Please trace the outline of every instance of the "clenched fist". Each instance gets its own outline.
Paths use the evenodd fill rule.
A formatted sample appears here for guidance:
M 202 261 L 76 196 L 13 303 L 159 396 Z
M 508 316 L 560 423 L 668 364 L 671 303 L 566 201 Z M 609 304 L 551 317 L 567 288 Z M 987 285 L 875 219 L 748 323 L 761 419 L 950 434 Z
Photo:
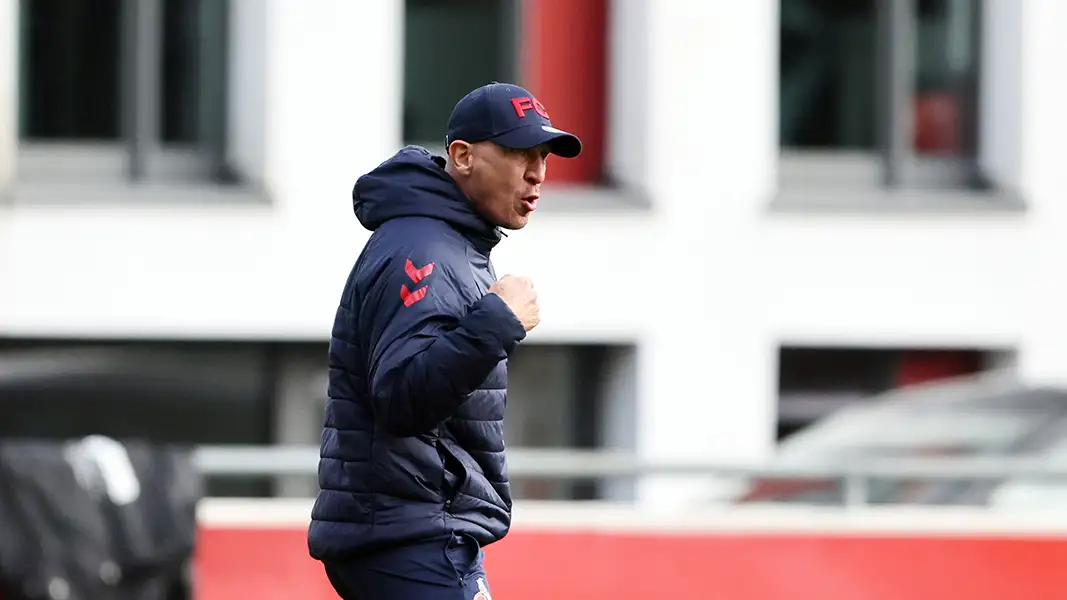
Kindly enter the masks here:
M 528 277 L 520 276 L 505 275 L 489 287 L 488 293 L 498 295 L 507 305 L 517 317 L 527 332 L 535 328 L 540 322 L 537 294 L 532 282 Z

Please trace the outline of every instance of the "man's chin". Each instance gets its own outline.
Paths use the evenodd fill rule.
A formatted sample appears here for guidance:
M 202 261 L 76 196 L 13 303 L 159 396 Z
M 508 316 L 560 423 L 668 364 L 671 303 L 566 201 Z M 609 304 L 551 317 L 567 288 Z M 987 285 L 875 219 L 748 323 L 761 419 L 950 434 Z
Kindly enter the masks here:
M 516 216 L 509 222 L 501 225 L 502 228 L 513 231 L 523 229 L 527 225 L 529 220 L 529 216 Z

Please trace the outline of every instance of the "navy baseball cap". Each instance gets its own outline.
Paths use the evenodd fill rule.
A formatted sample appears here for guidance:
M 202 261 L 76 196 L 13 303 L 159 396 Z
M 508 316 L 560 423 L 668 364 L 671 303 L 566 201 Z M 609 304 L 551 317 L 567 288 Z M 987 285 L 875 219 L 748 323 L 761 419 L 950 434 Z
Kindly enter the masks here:
M 505 148 L 526 149 L 547 143 L 550 152 L 565 158 L 574 158 L 580 154 L 582 147 L 581 141 L 573 134 L 553 127 L 547 110 L 530 92 L 519 86 L 506 83 L 493 82 L 472 91 L 457 103 L 448 121 L 446 140 L 446 147 L 456 140 L 470 142 L 491 141 Z

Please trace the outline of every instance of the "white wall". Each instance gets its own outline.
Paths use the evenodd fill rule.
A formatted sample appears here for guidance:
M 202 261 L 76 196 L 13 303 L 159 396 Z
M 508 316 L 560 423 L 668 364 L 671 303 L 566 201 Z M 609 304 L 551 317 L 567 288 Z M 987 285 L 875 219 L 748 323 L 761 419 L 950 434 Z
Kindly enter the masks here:
M 702 455 L 726 460 L 762 457 L 772 446 L 775 374 L 771 344 L 765 333 L 761 274 L 751 268 L 762 252 L 757 235 L 759 205 L 771 196 L 775 153 L 773 109 L 774 72 L 753 66 L 772 63 L 775 22 L 771 3 L 706 0 L 702 2 L 651 2 L 647 7 L 650 59 L 649 88 L 651 188 L 654 192 L 654 212 L 647 226 L 657 234 L 657 243 L 643 250 L 649 308 L 642 311 L 643 339 L 638 351 L 637 448 L 642 455 L 663 459 Z M 638 488 L 638 496 L 666 505 L 708 492 L 704 484 L 651 478 Z
M 233 151 L 255 166 L 272 200 L 272 205 L 234 203 L 173 205 L 151 201 L 151 189 L 145 190 L 145 200 L 90 204 L 79 200 L 81 190 L 70 189 L 70 199 L 15 206 L 7 215 L 9 226 L 4 246 L 11 258 L 0 278 L 13 294 L 0 331 L 8 335 L 178 337 L 320 338 L 327 331 L 340 287 L 365 235 L 352 216 L 350 192 L 356 175 L 374 166 L 395 147 L 399 132 L 401 2 L 324 1 L 308 12 L 298 0 L 268 0 L 258 21 L 270 41 L 261 60 L 235 60 L 236 78 L 267 92 L 261 99 L 250 94 L 246 115 L 236 106 L 235 128 L 244 134 Z M 247 121 L 260 114 L 261 153 L 254 146 L 255 126 Z M 237 37 L 253 41 L 260 38 L 241 21 Z M 11 75 L 0 69 L 0 82 Z M 0 68 L 9 67 L 10 60 L 0 60 Z
M 1023 11 L 1024 34 L 1022 55 L 1026 57 L 1022 70 L 1022 168 L 1021 187 L 1033 202 L 1027 237 L 1023 244 L 1025 256 L 1016 266 L 1024 275 L 1026 287 L 1021 306 L 1020 341 L 1021 350 L 1020 367 L 1030 378 L 1062 384 L 1067 382 L 1067 280 L 1064 276 L 1067 257 L 1067 173 L 1062 156 L 1067 134 L 1067 79 L 1062 66 L 1067 58 L 1067 4 L 1053 0 L 1028 0 Z
M 1020 103 L 1020 132 L 1002 125 L 998 139 L 1018 140 L 1019 156 L 991 157 L 1030 206 L 1027 212 L 775 214 L 768 210 L 776 179 L 776 1 L 707 0 L 700 2 L 648 2 L 643 27 L 626 20 L 627 36 L 644 32 L 647 55 L 632 66 L 643 71 L 614 81 L 614 87 L 651 83 L 642 93 L 631 92 L 648 110 L 638 117 L 649 145 L 644 153 L 614 152 L 618 166 L 642 160 L 652 212 L 539 213 L 529 228 L 508 238 L 495 254 L 499 273 L 524 272 L 536 278 L 544 303 L 544 321 L 532 341 L 638 341 L 635 447 L 646 456 L 698 454 L 725 459 L 755 459 L 771 450 L 773 435 L 775 348 L 778 343 L 1017 345 L 1022 371 L 1036 379 L 1061 379 L 1067 371 L 1067 289 L 1062 273 L 1067 251 L 1067 212 L 1061 143 L 1067 138 L 1067 80 L 1062 76 L 1067 40 L 1059 36 L 1067 17 L 1063 0 L 1020 0 L 1018 69 L 1003 64 L 996 72 L 1013 74 L 1023 89 L 1002 101 Z M 396 150 L 400 140 L 401 2 L 320 1 L 312 12 L 297 0 L 268 0 L 263 17 L 268 50 L 262 58 L 263 157 L 246 141 L 237 151 L 261 163 L 263 180 L 273 197 L 272 206 L 169 206 L 105 205 L 19 206 L 0 215 L 6 261 L 0 261 L 0 333 L 7 335 L 287 338 L 324 339 L 342 282 L 366 235 L 352 216 L 349 195 L 354 178 Z M 663 504 L 708 492 L 707 486 L 657 481 L 640 488 L 641 498 Z M 10 44 L 0 47 L 0 82 L 11 81 Z

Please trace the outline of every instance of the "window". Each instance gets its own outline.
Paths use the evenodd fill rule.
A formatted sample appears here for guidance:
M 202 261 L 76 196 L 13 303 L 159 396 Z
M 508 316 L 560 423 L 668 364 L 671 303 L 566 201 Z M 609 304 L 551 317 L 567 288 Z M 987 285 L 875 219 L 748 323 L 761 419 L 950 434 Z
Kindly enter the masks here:
M 136 180 L 231 179 L 224 165 L 226 60 L 226 37 L 229 3 L 224 0 L 95 0 L 89 3 L 76 0 L 24 0 L 21 4 L 19 128 L 21 141 L 20 178 L 40 175 L 52 179 L 75 170 L 83 181 L 87 171 Z
M 579 159 L 553 162 L 550 179 L 554 183 L 600 183 L 605 179 L 603 140 L 606 127 L 607 45 L 608 0 L 583 0 L 579 2 L 524 2 L 520 0 L 406 0 L 403 134 L 405 142 L 422 145 L 441 153 L 448 118 L 455 103 L 471 90 L 494 80 L 512 82 L 529 88 L 548 109 L 554 123 L 577 134 L 583 140 L 583 152 Z
M 516 36 L 517 28 L 517 2 L 513 0 L 407 0 L 405 23 L 405 55 L 403 129 L 404 140 L 439 150 L 443 149 L 447 121 L 455 103 L 471 90 L 490 81 L 515 81 L 518 75 Z
M 1028 388 L 1006 373 L 992 373 L 898 390 L 839 410 L 781 443 L 776 460 L 797 464 L 840 463 L 851 459 L 1020 457 L 1029 454 L 1054 454 L 1056 442 L 1063 439 L 1064 403 L 1063 392 Z M 866 499 L 872 503 L 966 504 L 985 503 L 998 486 L 979 479 L 950 481 L 887 478 L 871 480 Z M 838 482 L 819 477 L 806 481 L 785 481 L 772 478 L 756 478 L 742 497 L 747 502 L 836 503 L 843 499 Z M 924 353 L 927 360 L 934 358 L 934 353 Z
M 993 369 L 1010 359 L 1003 352 L 987 349 L 935 349 L 840 347 L 806 347 L 789 346 L 780 348 L 778 358 L 779 371 L 778 438 L 783 439 L 848 406 L 866 403 L 875 395 L 900 387 L 965 376 L 987 369 Z
M 978 39 L 981 0 L 780 0 L 780 135 L 783 183 L 858 183 L 888 187 L 979 187 L 982 183 L 976 168 L 977 140 Z
M 262 445 L 275 443 L 273 430 L 276 393 L 273 383 L 278 367 L 270 348 L 262 344 L 190 343 L 83 343 L 8 341 L 0 343 L 0 439 L 31 438 L 69 441 L 90 435 L 104 435 L 120 440 L 134 439 L 190 447 L 200 445 Z M 205 478 L 209 496 L 263 496 L 271 494 L 273 477 L 242 477 L 214 476 Z

